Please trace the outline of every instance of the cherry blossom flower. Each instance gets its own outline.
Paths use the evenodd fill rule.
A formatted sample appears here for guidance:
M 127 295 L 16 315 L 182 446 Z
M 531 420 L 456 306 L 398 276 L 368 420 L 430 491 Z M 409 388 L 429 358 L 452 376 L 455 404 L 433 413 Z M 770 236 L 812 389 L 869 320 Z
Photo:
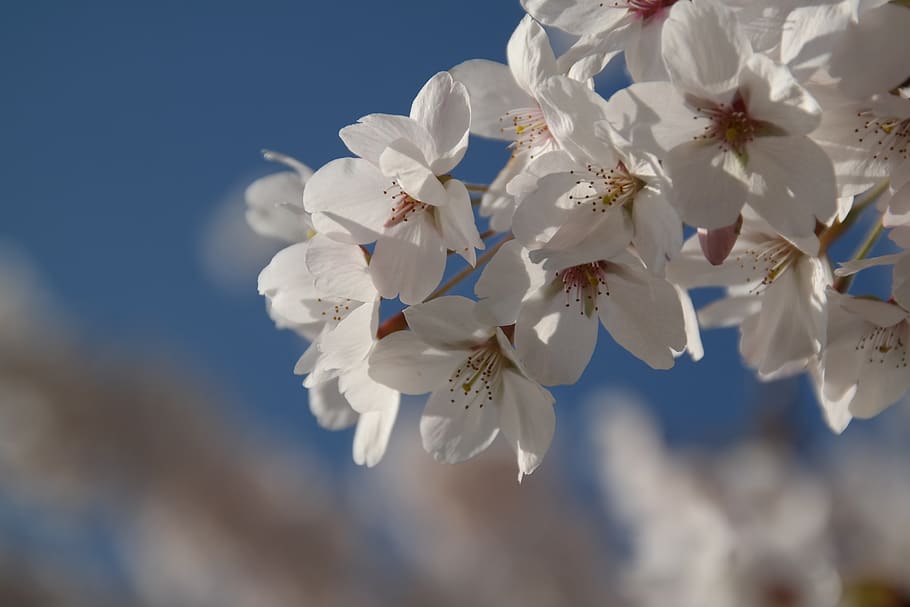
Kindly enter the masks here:
M 291 326 L 313 341 L 296 365 L 295 373 L 308 375 L 304 382 L 310 393 L 310 407 L 320 424 L 330 429 L 340 429 L 357 422 L 353 454 L 356 463 L 373 466 L 380 460 L 386 448 L 399 405 L 399 394 L 370 378 L 367 373 L 367 359 L 374 345 L 379 313 L 379 296 L 372 282 L 364 253 L 355 245 L 340 243 L 319 234 L 313 238 L 280 251 L 259 276 L 259 289 L 269 302 L 272 313 L 285 326 Z
M 490 218 L 490 226 L 497 231 L 509 230 L 514 209 L 514 199 L 507 192 L 508 183 L 524 169 L 531 160 L 544 154 L 561 148 L 558 132 L 552 127 L 571 115 L 572 107 L 556 107 L 541 95 L 541 88 L 550 77 L 561 74 L 546 33 L 540 25 L 530 17 L 525 17 L 519 24 L 508 42 L 507 51 L 508 65 L 482 59 L 470 60 L 455 66 L 451 71 L 455 79 L 467 86 L 471 102 L 471 133 L 488 138 L 511 141 L 512 157 L 491 184 L 481 200 L 480 214 Z
M 826 347 L 822 353 L 820 371 L 816 377 L 819 384 L 817 391 L 830 426 L 836 432 L 841 432 L 852 418 L 866 418 L 873 417 L 905 395 L 910 388 L 907 347 L 910 342 L 910 313 L 898 304 L 872 299 L 854 297 L 829 290 L 829 311 Z
M 668 265 L 667 275 L 670 280 L 684 287 L 723 286 L 728 288 L 727 297 L 711 304 L 700 311 L 699 318 L 703 326 L 740 326 L 740 352 L 746 363 L 756 369 L 760 378 L 770 380 L 801 372 L 820 351 L 825 343 L 826 317 L 826 288 L 832 284 L 833 277 L 827 261 L 818 258 L 819 240 L 814 236 L 794 241 L 787 240 L 747 209 L 745 213 L 741 234 L 724 264 L 716 266 L 703 259 L 697 235 L 686 241 L 680 256 Z
M 476 303 L 462 297 L 450 296 L 409 307 L 404 313 L 411 331 L 395 332 L 382 339 L 375 348 L 370 358 L 369 374 L 377 381 L 407 394 L 431 393 L 419 425 L 424 448 L 439 461 L 454 463 L 469 459 L 486 449 L 501 430 L 517 454 L 520 481 L 523 475 L 532 473 L 542 461 L 552 439 L 555 423 L 552 396 L 527 374 L 502 329 L 479 320 L 476 314 Z
M 661 54 L 661 32 L 670 8 L 678 0 L 616 0 L 605 2 L 598 0 L 522 0 L 522 5 L 528 13 L 543 24 L 556 27 L 580 38 L 560 60 L 562 64 L 575 65 L 579 75 L 584 78 L 597 74 L 618 52 L 625 51 L 626 66 L 635 81 L 665 80 L 667 76 Z
M 666 369 L 673 366 L 675 353 L 685 351 L 687 342 L 686 323 L 677 290 L 669 282 L 648 272 L 640 261 L 620 248 L 615 250 L 588 248 L 551 256 L 536 264 L 517 243 L 509 243 L 498 252 L 478 281 L 475 291 L 484 301 L 485 310 L 496 317 L 497 322 L 515 323 L 515 344 L 518 355 L 531 374 L 544 385 L 571 384 L 578 380 L 591 358 L 596 344 L 599 324 L 603 326 L 619 344 L 653 368 Z M 525 291 L 518 288 L 522 276 L 528 276 Z
M 726 227 L 734 223 L 746 203 L 783 235 L 793 239 L 813 235 L 817 219 L 828 219 L 834 214 L 836 197 L 832 164 L 823 151 L 806 136 L 819 124 L 821 109 L 812 96 L 798 84 L 788 70 L 753 50 L 731 14 L 713 4 L 684 2 L 675 4 L 662 32 L 664 56 L 672 84 L 657 82 L 635 84 L 615 95 L 609 102 L 623 118 L 614 118 L 616 127 L 638 145 L 654 145 L 660 152 L 664 166 L 673 184 L 671 199 L 687 224 L 710 229 Z
M 304 193 L 304 207 L 312 214 L 316 231 L 339 241 L 360 244 L 377 242 L 369 268 L 380 294 L 387 299 L 399 296 L 403 302 L 410 304 L 422 301 L 440 281 L 444 270 L 447 248 L 457 252 L 471 264 L 475 263 L 475 248 L 484 248 L 475 224 L 469 194 L 463 183 L 448 176 L 466 152 L 471 117 L 466 89 L 446 72 L 440 72 L 428 81 L 414 100 L 409 117 L 372 113 L 339 133 L 349 149 L 360 157 L 334 160 L 317 171 L 309 181 Z

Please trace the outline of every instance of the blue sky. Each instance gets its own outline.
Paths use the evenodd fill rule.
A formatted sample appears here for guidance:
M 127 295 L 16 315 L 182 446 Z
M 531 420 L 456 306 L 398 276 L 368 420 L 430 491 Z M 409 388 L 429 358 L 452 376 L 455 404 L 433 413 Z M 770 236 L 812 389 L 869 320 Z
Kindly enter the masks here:
M 209 280 L 199 260 L 200 240 L 215 210 L 251 179 L 275 168 L 259 158 L 261 147 L 292 154 L 314 168 L 347 152 L 336 135 L 339 128 L 370 112 L 407 113 L 412 97 L 433 73 L 474 57 L 504 60 L 506 40 L 522 15 L 518 1 L 464 0 L 458 3 L 416 2 L 99 2 L 4 2 L 0 11 L 0 73 L 4 74 L 0 108 L 0 162 L 4 177 L 0 239 L 19 245 L 32 256 L 93 347 L 198 371 L 233 404 L 235 413 L 256 420 L 266 432 L 315 445 L 347 466 L 350 435 L 321 432 L 306 410 L 304 391 L 290 371 L 302 347 L 290 334 L 276 332 L 266 316 L 252 274 L 247 289 L 229 293 Z M 672 372 L 652 371 L 601 334 L 594 361 L 578 386 L 558 389 L 559 440 L 569 442 L 584 422 L 578 401 L 597 386 L 636 390 L 653 404 L 674 438 L 716 441 L 746 425 L 767 394 L 802 393 L 799 418 L 811 433 L 823 432 L 821 417 L 802 385 L 760 386 L 739 362 L 735 331 L 705 334 L 706 358 L 697 365 L 684 358 Z M 457 176 L 476 183 L 491 180 L 507 155 L 500 143 L 474 142 Z

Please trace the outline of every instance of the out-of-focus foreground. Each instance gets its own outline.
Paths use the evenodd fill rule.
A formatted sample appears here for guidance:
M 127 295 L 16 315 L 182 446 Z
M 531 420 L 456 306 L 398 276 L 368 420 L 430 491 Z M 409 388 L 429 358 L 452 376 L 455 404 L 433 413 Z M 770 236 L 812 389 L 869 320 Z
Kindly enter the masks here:
M 415 441 L 399 441 L 380 467 L 366 472 L 347 463 L 331 476 L 317 454 L 267 440 L 225 417 L 216 392 L 185 374 L 126 355 L 114 356 L 79 340 L 26 261 L 6 252 L 0 274 L 0 605 L 284 606 L 313 605 L 475 605 L 812 606 L 837 605 L 883 607 L 907 605 L 910 598 L 910 478 L 906 465 L 910 421 L 796 453 L 785 432 L 756 432 L 716 450 L 681 450 L 665 443 L 645 407 L 620 394 L 593 395 L 587 405 L 592 485 L 572 481 L 569 458 L 556 456 L 545 471 L 517 485 L 507 448 L 461 466 L 444 466 L 431 461 Z

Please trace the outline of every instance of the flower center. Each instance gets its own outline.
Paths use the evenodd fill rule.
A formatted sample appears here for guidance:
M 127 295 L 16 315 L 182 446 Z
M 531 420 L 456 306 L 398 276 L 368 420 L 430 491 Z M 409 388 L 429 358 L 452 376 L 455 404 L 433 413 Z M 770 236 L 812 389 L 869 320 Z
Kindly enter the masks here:
M 502 126 L 500 130 L 504 135 L 508 135 L 514 140 L 509 146 L 513 151 L 513 157 L 525 151 L 530 152 L 530 158 L 533 158 L 541 153 L 555 148 L 555 142 L 549 129 L 542 110 L 538 106 L 531 108 L 520 108 L 509 111 L 499 119 Z
M 599 211 L 603 213 L 613 206 L 622 206 L 633 201 L 637 193 L 645 187 L 645 182 L 630 173 L 623 162 L 619 161 L 614 169 L 595 168 L 591 164 L 586 165 L 587 179 L 576 181 L 576 189 L 567 197 L 577 205 L 591 204 L 591 210 L 595 213 Z M 574 169 L 570 174 L 575 174 Z
M 483 408 L 486 401 L 492 402 L 496 395 L 496 390 L 499 386 L 500 375 L 503 365 L 509 363 L 502 354 L 495 336 L 486 342 L 475 347 L 471 354 L 455 370 L 448 380 L 450 384 L 451 403 L 464 402 L 464 409 L 469 409 L 472 404 L 477 404 L 479 408 Z
M 602 260 L 571 267 L 556 273 L 556 279 L 562 282 L 562 287 L 566 297 L 565 307 L 571 307 L 571 298 L 578 306 L 580 314 L 590 316 L 598 310 L 598 297 L 602 295 L 610 296 L 607 284 L 608 262 Z
M 662 13 L 667 8 L 673 5 L 678 0 L 627 0 L 623 2 L 617 1 L 600 3 L 600 7 L 615 8 L 625 8 L 636 17 L 646 21 Z
M 415 213 L 424 211 L 430 206 L 415 199 L 401 189 L 396 180 L 392 182 L 392 186 L 388 189 L 383 191 L 383 195 L 390 197 L 393 202 L 391 213 L 384 225 L 385 228 L 390 228 L 403 222 L 407 222 L 409 217 Z
M 321 317 L 326 321 L 339 322 L 345 318 L 353 309 L 358 307 L 363 302 L 357 302 L 350 299 L 332 298 L 316 298 L 316 304 L 317 308 L 320 312 Z
M 747 274 L 747 282 L 752 282 L 760 277 L 760 281 L 749 291 L 754 294 L 760 294 L 797 261 L 804 254 L 798 248 L 783 238 L 774 238 L 766 241 L 737 255 L 735 260 Z
M 904 337 L 910 329 L 906 321 L 902 321 L 890 327 L 875 327 L 860 339 L 855 349 L 868 355 L 867 362 L 883 365 L 887 364 L 892 365 L 896 368 L 904 368 L 908 367 L 906 343 Z
M 875 116 L 871 111 L 857 112 L 857 117 L 862 121 L 862 125 L 854 129 L 854 133 L 857 137 L 858 143 L 872 151 L 872 159 L 887 162 L 891 160 L 908 160 L 908 147 L 910 147 L 910 118 L 883 118 Z
M 704 129 L 704 133 L 692 138 L 716 142 L 720 148 L 726 151 L 731 151 L 744 160 L 746 156 L 746 147 L 754 138 L 763 125 L 761 121 L 753 119 L 749 114 L 744 100 L 738 91 L 731 103 L 707 107 L 696 107 L 697 111 L 711 121 Z

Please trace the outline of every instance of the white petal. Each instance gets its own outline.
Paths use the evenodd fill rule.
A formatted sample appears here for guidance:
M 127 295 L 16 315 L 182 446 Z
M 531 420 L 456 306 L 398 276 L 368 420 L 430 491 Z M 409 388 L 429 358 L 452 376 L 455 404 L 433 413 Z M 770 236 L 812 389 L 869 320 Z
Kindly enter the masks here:
M 686 338 L 686 350 L 689 354 L 692 360 L 697 362 L 703 358 L 704 354 L 703 344 L 701 339 L 697 315 L 692 301 L 687 291 L 678 286 L 674 285 L 676 291 L 679 298 L 684 317 Z
M 428 344 L 444 349 L 449 348 L 468 349 L 490 337 L 494 328 L 485 324 L 476 317 L 476 302 L 462 296 L 444 296 L 406 309 L 404 313 L 409 326 L 414 333 Z
M 337 240 L 359 244 L 366 244 L 376 240 L 390 214 L 393 200 L 384 193 L 391 183 L 374 165 L 364 159 L 342 158 L 330 162 L 318 170 L 308 183 L 304 193 L 304 205 L 307 211 L 314 214 L 313 221 L 316 231 Z
M 720 328 L 736 326 L 740 324 L 746 319 L 759 313 L 761 306 L 761 300 L 759 296 L 747 295 L 749 296 L 729 296 L 714 302 L 700 309 L 698 313 L 698 319 L 705 328 Z
M 341 394 L 338 388 L 337 379 L 313 385 L 309 390 L 308 395 L 309 407 L 321 427 L 332 430 L 344 429 L 354 424 L 358 418 L 357 412 L 353 410 L 348 402 Z
M 645 21 L 634 21 L 630 26 L 630 41 L 625 47 L 625 56 L 627 69 L 635 82 L 656 81 L 666 81 L 670 79 L 663 59 L 662 36 L 663 25 L 669 12 L 655 16 Z
M 522 0 L 521 4 L 527 13 L 546 25 L 555 27 L 577 35 L 592 34 L 599 34 L 612 28 L 625 19 L 627 11 L 625 7 L 614 8 L 610 5 L 588 0 Z
M 575 293 L 565 293 L 561 279 L 556 279 L 541 288 L 522 304 L 515 328 L 515 349 L 532 377 L 546 385 L 574 384 L 581 376 L 592 356 L 596 343 L 599 328 L 596 314 L 586 315 L 584 311 L 586 302 L 575 302 Z
M 370 264 L 370 271 L 377 289 L 383 298 L 392 299 L 398 296 L 405 304 L 414 304 L 423 301 L 439 283 L 443 275 L 446 261 L 446 250 L 432 218 L 427 211 L 413 213 L 407 222 L 403 222 L 387 230 L 387 234 L 378 238 Z
M 244 195 L 247 205 L 246 218 L 248 223 L 257 233 L 269 237 L 277 238 L 290 242 L 298 242 L 306 239 L 309 227 L 303 206 L 304 181 L 299 173 L 284 171 L 260 178 L 248 186 Z
M 427 393 L 445 384 L 457 366 L 464 358 L 464 351 L 441 350 L 425 343 L 411 331 L 398 331 L 383 338 L 375 345 L 369 359 L 368 373 L 375 381 L 406 394 L 414 395 Z
M 454 81 L 451 74 L 447 72 L 439 72 L 426 83 L 412 103 L 410 117 L 425 128 L 435 143 L 436 156 L 428 159 L 432 171 L 438 175 L 448 173 L 460 162 L 467 148 L 471 117 L 470 103 L 467 90 L 463 84 Z
M 710 229 L 728 226 L 735 222 L 747 198 L 748 188 L 740 159 L 733 153 L 720 150 L 714 145 L 694 141 L 681 144 L 670 151 L 664 160 L 667 173 L 673 183 L 669 194 L 683 221 L 691 225 Z
M 891 255 L 841 262 L 839 267 L 835 270 L 834 274 L 839 277 L 849 276 L 868 268 L 894 264 L 899 260 L 903 258 L 904 254 L 891 254 Z
M 522 299 L 532 290 L 541 286 L 546 279 L 546 272 L 528 259 L 528 251 L 516 241 L 510 241 L 500 248 L 487 264 L 475 285 L 475 294 L 479 299 L 476 316 L 491 326 L 503 326 L 514 324 L 517 318 Z
M 892 287 L 892 295 L 896 302 L 901 305 L 904 309 L 910 310 L 910 254 L 905 253 L 900 255 L 900 258 L 895 265 L 893 272 Z
M 901 84 L 907 77 L 906 57 L 910 56 L 910 36 L 906 36 L 910 28 L 910 10 L 896 3 L 890 3 L 864 13 L 857 24 L 852 24 L 840 35 L 839 43 L 830 60 L 830 72 L 832 76 L 842 78 L 840 89 L 854 98 L 864 98 L 877 93 L 883 93 Z
M 609 108 L 607 101 L 583 83 L 561 75 L 549 78 L 540 85 L 537 96 L 550 132 L 564 149 L 579 163 L 593 162 L 600 166 L 614 166 L 615 156 L 609 141 L 600 139 L 591 127 L 595 123 L 609 118 Z
M 524 474 L 530 474 L 539 466 L 551 443 L 555 430 L 555 414 L 552 395 L 535 382 L 511 370 L 505 370 L 503 374 L 502 381 L 501 426 L 503 434 L 516 452 L 519 469 L 519 482 Z
M 679 91 L 667 82 L 646 82 L 635 84 L 620 90 L 609 99 L 610 124 L 622 137 L 655 154 L 668 151 L 685 142 L 691 141 L 693 136 L 700 134 L 707 123 L 693 108 L 688 105 Z
M 433 140 L 426 128 L 410 117 L 386 114 L 371 114 L 360 119 L 358 123 L 345 127 L 340 131 L 339 135 L 350 151 L 371 163 L 378 168 L 381 154 L 394 140 L 405 139 L 415 144 L 421 151 L 424 157 L 435 158 L 436 152 Z
M 434 173 L 429 167 L 421 151 L 410 141 L 403 139 L 399 139 L 390 143 L 380 156 L 380 167 L 383 174 L 396 180 L 401 189 L 418 201 L 436 206 L 445 205 L 447 198 L 444 187 Z
M 398 391 L 376 381 L 369 376 L 367 360 L 343 373 L 339 377 L 339 389 L 354 410 L 361 414 L 389 408 L 393 403 L 397 405 L 399 398 Z
M 544 29 L 529 16 L 525 16 L 511 36 L 507 46 L 507 52 L 508 64 L 516 82 L 528 95 L 536 96 L 536 92 L 545 79 L 558 73 L 555 57 Z
M 349 312 L 347 316 L 334 328 L 322 334 L 318 343 L 321 355 L 317 366 L 326 369 L 347 370 L 364 362 L 373 344 L 374 328 L 375 322 L 373 317 L 378 317 L 379 301 L 368 304 L 363 304 Z
M 451 69 L 450 72 L 456 80 L 464 84 L 469 94 L 471 111 L 471 133 L 484 137 L 507 140 L 511 137 L 503 135 L 501 118 L 512 109 L 532 107 L 537 102 L 516 83 L 508 66 L 491 61 L 478 59 L 467 61 Z
M 512 229 L 516 237 L 521 243 L 530 248 L 539 248 L 547 243 L 560 226 L 566 223 L 572 212 L 565 198 L 579 180 L 576 176 L 567 172 L 559 172 L 542 176 L 537 182 L 536 187 L 521 198 L 512 219 Z
M 663 275 L 665 263 L 678 254 L 683 243 L 683 235 L 682 224 L 678 214 L 668 201 L 663 192 L 647 186 L 636 195 L 632 208 L 634 229 L 633 242 L 637 251 L 650 271 L 657 275 Z
M 673 350 L 682 351 L 686 344 L 685 322 L 679 298 L 670 282 L 653 277 L 645 270 L 623 266 L 609 272 L 607 279 L 608 296 L 601 297 L 599 301 L 599 314 L 601 321 L 617 343 L 654 368 L 661 369 L 671 368 L 674 363 Z
M 845 309 L 861 317 L 867 322 L 871 323 L 879 327 L 890 327 L 907 318 L 908 312 L 904 310 L 899 306 L 878 300 L 849 296 L 840 298 L 841 304 Z
M 752 52 L 749 41 L 730 12 L 711 2 L 679 2 L 673 6 L 668 19 L 664 24 L 662 35 L 663 57 L 672 83 L 682 90 L 708 100 L 724 100 L 739 84 L 739 74 Z
M 754 54 L 748 61 L 743 72 L 741 89 L 744 93 L 745 100 L 750 116 L 754 119 L 770 123 L 792 135 L 808 134 L 817 128 L 821 119 L 821 108 L 812 95 L 798 83 L 786 67 L 776 64 L 763 54 Z
M 311 241 L 311 245 L 306 252 L 305 259 L 306 266 L 314 276 L 314 285 L 321 293 L 362 302 L 372 301 L 377 298 L 378 294 L 370 276 L 364 252 L 359 246 L 335 241 L 317 234 Z
M 759 137 L 751 144 L 748 151 L 748 169 L 752 174 L 752 182 L 747 203 L 764 219 L 784 236 L 792 239 L 814 235 L 816 219 L 830 218 L 835 212 L 837 199 L 833 168 L 830 160 L 819 146 L 806 137 Z
M 465 402 L 464 394 L 459 386 L 449 389 L 447 384 L 433 392 L 428 401 L 420 421 L 420 432 L 424 448 L 438 461 L 449 463 L 457 463 L 471 458 L 484 450 L 492 443 L 499 431 L 500 415 L 499 408 L 488 401 L 478 400 Z
M 397 415 L 399 403 L 396 393 L 394 403 L 390 398 L 387 406 L 361 415 L 355 432 L 353 444 L 353 458 L 356 464 L 371 467 L 375 466 L 382 458 L 386 450 L 388 443 Z
M 444 186 L 448 196 L 448 202 L 437 210 L 443 240 L 446 247 L 462 256 L 472 267 L 476 262 L 476 249 L 484 249 L 484 244 L 481 238 L 476 225 L 469 193 L 463 183 L 455 179 L 449 179 Z

